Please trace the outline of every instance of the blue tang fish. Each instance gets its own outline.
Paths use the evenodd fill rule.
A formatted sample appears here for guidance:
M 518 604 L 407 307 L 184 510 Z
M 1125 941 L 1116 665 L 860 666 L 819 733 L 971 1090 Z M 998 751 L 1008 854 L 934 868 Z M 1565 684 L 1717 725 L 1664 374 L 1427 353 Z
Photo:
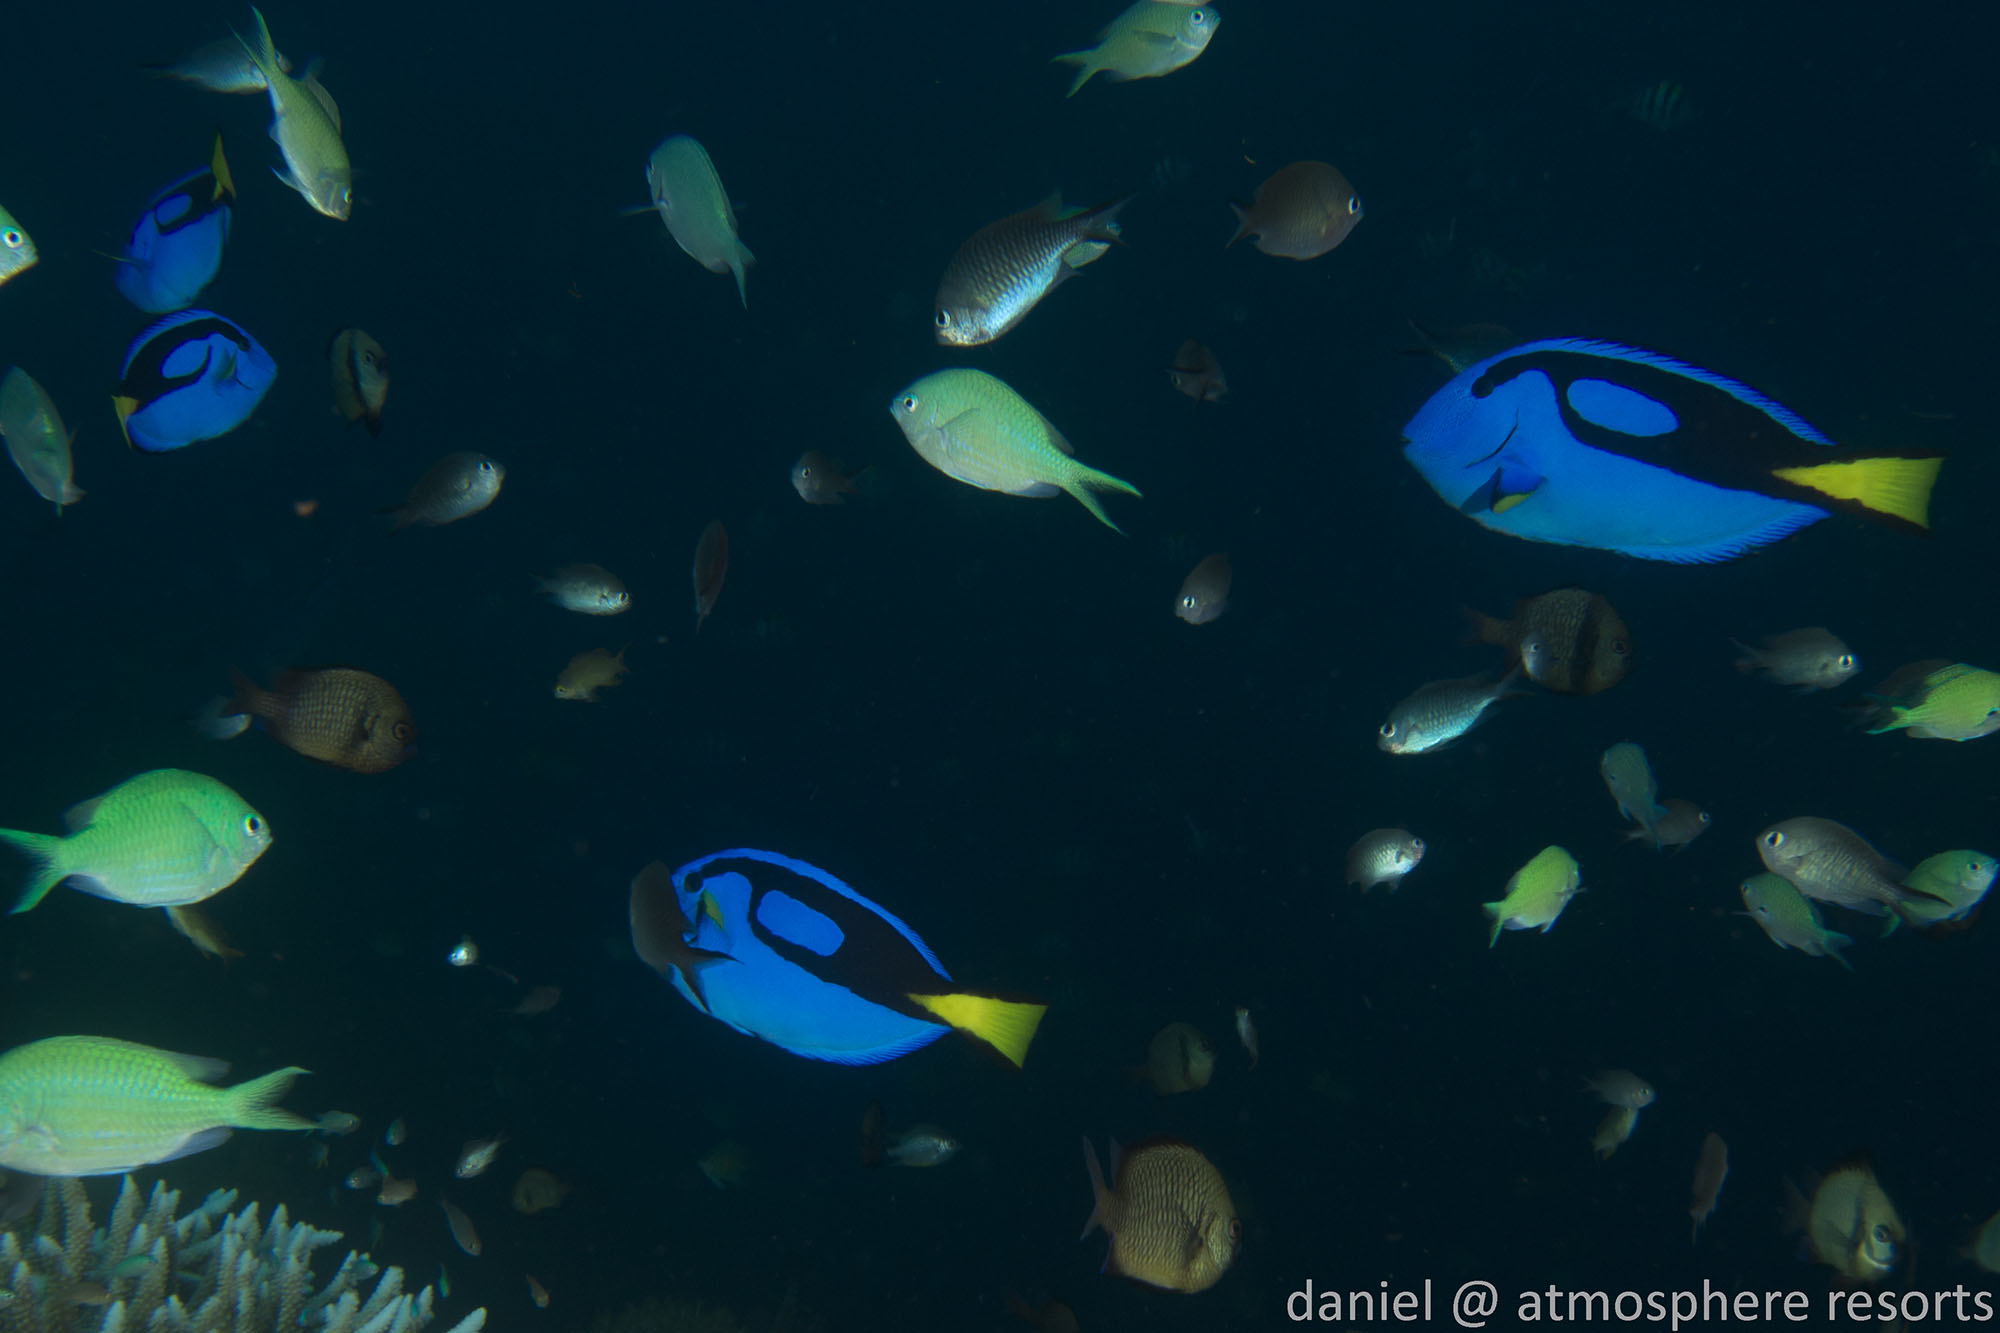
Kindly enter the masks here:
M 1405 455 L 1442 499 L 1485 527 L 1527 540 L 1590 547 L 1675 563 L 1715 562 L 1739 557 L 1841 510 L 1910 531 L 1927 531 L 1930 492 L 1942 460 L 1927 452 L 1873 453 L 1842 449 L 1792 411 L 1739 382 L 1656 353 L 1599 341 L 1560 339 L 1525 343 L 1468 365 L 1429 400 L 1404 428 Z
M 228 433 L 250 417 L 276 376 L 276 365 L 266 350 L 237 324 L 207 310 L 191 309 L 166 317 L 141 334 L 128 350 L 114 407 L 129 444 L 146 452 L 165 452 Z
M 114 279 L 120 291 L 141 310 L 161 314 L 189 306 L 217 273 L 230 226 L 234 187 L 218 134 L 208 166 L 174 181 L 157 195 L 135 223 Z
M 928 946 L 903 922 L 822 869 L 778 853 L 735 848 L 706 856 L 670 872 L 658 861 L 643 869 L 631 884 L 630 917 L 634 950 L 701 1012 L 801 1057 L 845 1064 L 874 1064 L 909 1054 L 957 1028 L 994 1047 L 1018 1068 L 1047 1006 L 958 988 Z

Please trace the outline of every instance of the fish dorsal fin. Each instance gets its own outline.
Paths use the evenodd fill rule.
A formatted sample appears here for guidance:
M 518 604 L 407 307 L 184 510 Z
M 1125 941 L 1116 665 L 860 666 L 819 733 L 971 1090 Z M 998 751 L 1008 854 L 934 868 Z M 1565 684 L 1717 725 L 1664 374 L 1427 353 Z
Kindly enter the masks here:
M 104 796 L 100 795 L 78 803 L 67 810 L 63 816 L 65 826 L 72 834 L 90 824 Z
M 1058 189 L 1051 192 L 1041 200 L 1029 211 L 1031 217 L 1038 221 L 1051 222 L 1061 220 L 1067 215 L 1064 211 L 1061 191 Z
M 1075 449 L 1058 428 L 1049 422 L 1047 429 L 1049 442 L 1067 456 L 1075 457 Z
M 317 75 L 317 61 L 300 82 L 305 89 L 311 94 L 330 120 L 336 133 L 342 129 L 340 112 L 332 96 L 319 81 Z
M 218 1058 L 205 1057 L 160 1050 L 161 1055 L 193 1081 L 214 1084 L 227 1075 L 230 1068 L 229 1062 Z
M 221 134 L 218 132 L 215 136 L 210 165 L 210 171 L 216 182 L 214 199 L 219 200 L 225 196 L 233 198 L 236 192 L 231 173 L 225 156 Z

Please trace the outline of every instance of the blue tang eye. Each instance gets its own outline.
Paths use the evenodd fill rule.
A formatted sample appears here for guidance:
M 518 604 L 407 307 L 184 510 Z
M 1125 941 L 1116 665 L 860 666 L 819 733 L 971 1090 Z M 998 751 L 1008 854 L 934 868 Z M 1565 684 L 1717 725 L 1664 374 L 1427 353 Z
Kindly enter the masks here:
M 1568 386 L 1566 397 L 1572 409 L 1592 423 L 1632 436 L 1657 436 L 1667 434 L 1678 428 L 1679 422 L 1675 414 L 1658 400 L 1626 387 L 1602 379 L 1577 379 Z

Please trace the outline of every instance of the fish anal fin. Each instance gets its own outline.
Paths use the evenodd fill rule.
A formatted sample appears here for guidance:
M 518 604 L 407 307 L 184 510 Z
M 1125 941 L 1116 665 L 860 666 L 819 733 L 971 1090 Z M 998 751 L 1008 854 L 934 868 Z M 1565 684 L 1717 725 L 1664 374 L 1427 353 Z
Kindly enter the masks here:
M 994 1048 L 1017 1068 L 1021 1066 L 1047 1006 L 1043 1004 L 965 992 L 941 994 L 906 994 L 907 999 L 948 1025 L 976 1037 Z
M 1872 514 L 1901 521 L 1923 530 L 1929 530 L 1928 510 L 1931 492 L 1944 459 L 1940 457 L 1907 457 L 1886 456 L 1774 469 L 1770 475 L 1833 500 L 1846 502 Z
M 170 1161 L 202 1152 L 219 1145 L 231 1136 L 232 1129 L 219 1126 L 199 1131 L 154 1161 L 161 1162 Z

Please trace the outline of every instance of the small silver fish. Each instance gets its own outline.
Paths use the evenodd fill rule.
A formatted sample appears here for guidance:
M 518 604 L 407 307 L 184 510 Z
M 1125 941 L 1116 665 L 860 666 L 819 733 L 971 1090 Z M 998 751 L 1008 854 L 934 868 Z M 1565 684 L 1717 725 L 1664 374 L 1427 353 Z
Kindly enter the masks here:
M 1130 200 L 1130 196 L 1093 209 L 1064 209 L 1059 195 L 1052 195 L 1033 208 L 985 225 L 960 246 L 942 276 L 933 309 L 936 342 L 950 346 L 971 346 L 992 342 L 1018 324 L 1035 305 L 1078 270 L 1064 258 L 1080 245 L 1107 242 L 1121 234 L 1115 216 Z M 1102 249 L 1091 252 L 1085 262 L 1101 255 Z
M 809 505 L 843 504 L 845 495 L 859 493 L 852 476 L 843 472 L 839 465 L 818 450 L 807 450 L 793 465 L 790 475 L 791 482 L 798 495 Z
M 1913 892 L 1900 883 L 1908 871 L 1883 855 L 1852 829 L 1826 818 L 1799 817 L 1775 823 L 1757 836 L 1757 847 L 1766 869 L 1790 882 L 1805 897 L 1878 915 L 1897 907 Z
M 1175 616 L 1192 625 L 1203 625 L 1218 619 L 1227 608 L 1233 573 L 1227 553 L 1214 553 L 1205 558 L 1186 576 L 1175 603 Z
M 352 1171 L 343 1181 L 344 1187 L 350 1190 L 361 1191 L 375 1188 L 382 1180 L 382 1173 L 371 1167 L 360 1167 Z
M 351 1134 L 360 1127 L 361 1121 L 356 1114 L 335 1110 L 324 1112 L 317 1117 L 313 1127 L 315 1133 L 331 1137 Z
M 500 1148 L 507 1140 L 505 1134 L 497 1134 L 489 1138 L 470 1140 L 464 1144 L 453 1171 L 458 1178 L 469 1179 L 478 1176 L 490 1167 Z
M 383 1141 L 388 1146 L 399 1146 L 405 1142 L 407 1137 L 407 1125 L 405 1119 L 399 1116 L 390 1122 L 384 1132 Z
M 920 1124 L 912 1126 L 895 1135 L 886 1148 L 886 1156 L 900 1166 L 925 1167 L 941 1165 L 957 1155 L 962 1145 L 954 1136 L 936 1126 Z
M 1744 654 L 1735 662 L 1739 672 L 1748 673 L 1761 670 L 1772 683 L 1797 687 L 1803 692 L 1834 688 L 1853 677 L 1861 667 L 1856 657 L 1842 641 L 1823 627 L 1810 627 L 1766 637 L 1757 648 L 1733 639 L 1729 641 Z
M 1512 670 L 1496 683 L 1480 675 L 1426 683 L 1396 705 L 1378 731 L 1378 748 L 1393 755 L 1429 753 L 1458 739 L 1478 723 L 1489 706 L 1508 695 L 1519 670 Z
M 563 609 L 585 615 L 604 616 L 620 614 L 630 608 L 631 600 L 626 587 L 616 575 L 596 564 L 583 563 L 563 566 L 550 578 L 536 580 L 542 589 L 550 595 L 555 604 Z
M 232 713 L 228 711 L 229 697 L 218 695 L 211 698 L 191 721 L 191 725 L 204 736 L 214 740 L 229 740 L 248 729 L 252 719 L 248 713 Z
M 1389 884 L 1392 893 L 1398 889 L 1403 878 L 1416 868 L 1424 856 L 1426 845 L 1422 839 L 1401 828 L 1379 828 L 1362 835 L 1349 850 L 1346 860 L 1346 884 L 1358 887 L 1364 892 L 1380 884 Z
M 1672 847 L 1682 849 L 1706 831 L 1713 823 L 1710 814 L 1693 803 L 1681 798 L 1668 798 L 1659 803 L 1662 813 L 1651 830 L 1643 826 L 1627 831 L 1624 836 L 1626 841 L 1642 841 L 1656 850 Z
M 380 511 L 394 516 L 392 533 L 415 525 L 434 526 L 449 524 L 482 511 L 498 497 L 505 474 L 504 465 L 482 454 L 468 451 L 449 454 L 431 467 L 412 488 L 403 504 Z
M 1237 1006 L 1235 1010 L 1235 1025 L 1240 1044 L 1249 1056 L 1251 1068 L 1256 1068 L 1259 1058 L 1259 1040 L 1257 1030 L 1247 1007 Z
M 1603 1071 L 1586 1081 L 1586 1087 L 1606 1105 L 1641 1110 L 1653 1104 L 1657 1092 L 1649 1082 L 1628 1070 L 1618 1069 Z
M 449 1200 L 440 1198 L 439 1202 L 454 1241 L 463 1252 L 477 1258 L 482 1252 L 482 1243 L 475 1227 L 468 1215 Z

